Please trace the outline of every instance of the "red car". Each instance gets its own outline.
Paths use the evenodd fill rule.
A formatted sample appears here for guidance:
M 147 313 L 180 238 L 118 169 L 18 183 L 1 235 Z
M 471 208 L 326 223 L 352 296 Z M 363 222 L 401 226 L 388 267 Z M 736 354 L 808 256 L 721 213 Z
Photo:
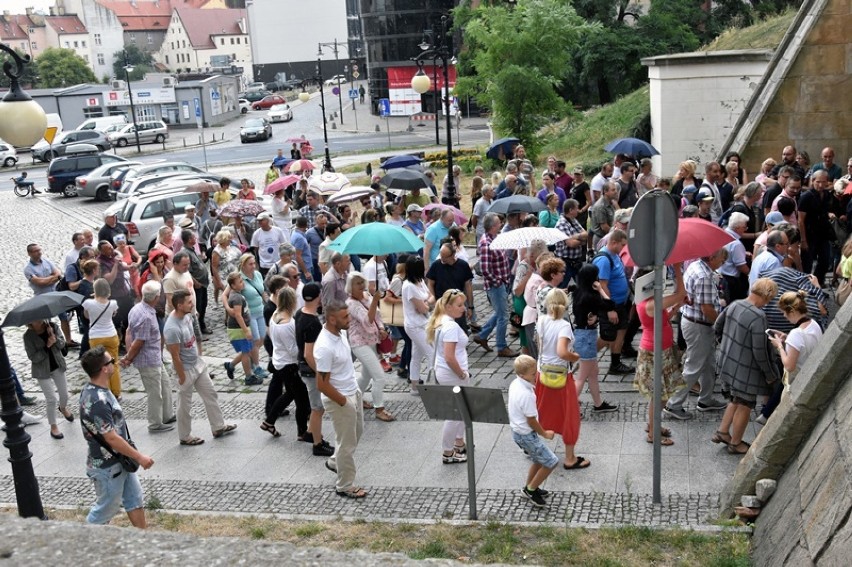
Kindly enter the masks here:
M 252 104 L 253 110 L 267 109 L 275 105 L 280 104 L 286 104 L 286 99 L 279 95 L 268 95 L 262 99 Z

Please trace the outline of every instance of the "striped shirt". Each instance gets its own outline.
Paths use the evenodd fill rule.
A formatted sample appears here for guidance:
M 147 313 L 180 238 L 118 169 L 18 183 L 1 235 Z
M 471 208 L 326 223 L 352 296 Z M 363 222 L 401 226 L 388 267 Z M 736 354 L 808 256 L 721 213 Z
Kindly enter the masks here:
M 765 277 L 770 279 L 778 285 L 778 296 L 763 309 L 767 317 L 767 327 L 776 330 L 787 333 L 794 328 L 778 307 L 778 299 L 784 292 L 804 290 L 807 294 L 805 301 L 808 307 L 808 316 L 819 323 L 824 330 L 828 324 L 827 317 L 821 314 L 819 305 L 827 305 L 828 299 L 827 293 L 812 283 L 808 275 L 789 267 L 781 267 L 762 274 L 761 277 Z
M 688 297 L 692 300 L 692 305 L 683 305 L 680 310 L 681 314 L 696 321 L 709 323 L 700 306 L 706 304 L 712 305 L 718 314 L 721 308 L 715 274 L 704 260 L 699 260 L 692 263 L 686 270 L 684 274 L 684 284 Z

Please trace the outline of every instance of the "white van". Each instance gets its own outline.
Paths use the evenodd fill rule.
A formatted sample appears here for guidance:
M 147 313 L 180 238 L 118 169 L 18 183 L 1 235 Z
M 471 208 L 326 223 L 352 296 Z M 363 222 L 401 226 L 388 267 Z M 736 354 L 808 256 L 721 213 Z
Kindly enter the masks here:
M 127 124 L 127 117 L 123 115 L 116 115 L 114 116 L 110 116 L 87 119 L 76 128 L 78 130 L 95 130 L 104 131 L 109 127 L 115 125 L 122 125 Z

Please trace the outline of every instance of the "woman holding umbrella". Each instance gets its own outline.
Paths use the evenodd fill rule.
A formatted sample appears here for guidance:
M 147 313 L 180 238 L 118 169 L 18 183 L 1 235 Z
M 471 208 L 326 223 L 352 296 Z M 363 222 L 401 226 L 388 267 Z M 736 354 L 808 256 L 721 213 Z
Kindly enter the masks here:
M 47 418 L 50 425 L 50 434 L 53 439 L 63 439 L 64 435 L 59 431 L 56 414 L 57 402 L 59 410 L 68 422 L 74 422 L 74 416 L 67 406 L 68 402 L 68 392 L 65 374 L 66 364 L 62 351 L 65 347 L 65 340 L 57 325 L 49 320 L 37 320 L 28 324 L 23 337 L 24 345 L 27 355 L 31 362 L 32 377 L 36 379 L 45 397 Z

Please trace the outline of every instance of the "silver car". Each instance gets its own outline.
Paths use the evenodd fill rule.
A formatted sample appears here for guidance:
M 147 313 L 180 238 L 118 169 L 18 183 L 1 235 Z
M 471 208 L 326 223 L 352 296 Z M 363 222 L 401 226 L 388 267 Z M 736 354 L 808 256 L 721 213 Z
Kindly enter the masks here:
M 98 152 L 102 152 L 112 148 L 112 144 L 105 134 L 96 130 L 78 130 L 63 133 L 61 137 L 54 141 L 52 145 L 44 141 L 40 142 L 31 148 L 33 159 L 37 159 L 44 162 L 48 162 L 57 157 L 65 155 L 68 147 L 75 144 L 83 143 L 90 144 L 96 147 Z
M 202 169 L 185 162 L 160 162 L 157 163 L 135 166 L 128 169 L 125 173 L 113 174 L 113 182 L 111 193 L 115 199 L 122 199 L 127 197 L 132 190 L 131 186 L 135 178 L 157 174 L 169 175 L 195 173 L 200 174 L 206 172 Z M 120 181 L 120 188 L 116 189 L 116 185 L 115 181 Z
M 128 124 L 121 126 L 113 131 L 108 132 L 107 136 L 112 144 L 121 147 L 136 143 L 136 132 L 138 129 L 139 143 L 163 143 L 168 137 L 168 129 L 165 123 L 161 121 L 146 121 L 133 124 Z
M 85 197 L 94 198 L 99 201 L 107 201 L 112 199 L 109 191 L 113 174 L 129 167 L 142 165 L 141 162 L 127 161 L 128 162 L 106 163 L 96 168 L 90 172 L 82 176 L 77 177 L 75 181 L 78 196 Z

